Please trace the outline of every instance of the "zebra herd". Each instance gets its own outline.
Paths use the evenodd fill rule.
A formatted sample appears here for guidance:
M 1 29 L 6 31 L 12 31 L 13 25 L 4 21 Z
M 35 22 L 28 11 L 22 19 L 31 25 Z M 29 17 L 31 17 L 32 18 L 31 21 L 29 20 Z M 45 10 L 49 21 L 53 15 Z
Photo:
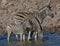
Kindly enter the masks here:
M 37 39 L 37 35 L 38 33 L 38 38 L 39 36 L 40 40 L 43 40 L 43 29 L 41 25 L 41 23 L 42 23 L 44 18 L 48 15 L 51 16 L 52 14 L 51 10 L 48 4 L 47 6 L 46 6 L 42 9 L 40 10 L 44 10 L 43 11 L 31 13 L 29 12 L 20 12 L 20 11 L 15 14 L 14 15 L 12 20 L 11 18 L 11 22 L 7 24 L 7 28 L 6 28 L 8 35 L 7 39 L 9 42 L 9 39 L 12 31 L 15 35 L 16 33 L 16 36 L 17 38 L 19 33 L 20 35 L 20 40 L 23 41 L 21 40 L 25 41 L 25 34 L 23 33 L 27 32 L 28 34 L 28 42 L 33 36 L 33 34 L 36 41 Z M 31 34 L 32 34 L 32 35 L 31 36 Z

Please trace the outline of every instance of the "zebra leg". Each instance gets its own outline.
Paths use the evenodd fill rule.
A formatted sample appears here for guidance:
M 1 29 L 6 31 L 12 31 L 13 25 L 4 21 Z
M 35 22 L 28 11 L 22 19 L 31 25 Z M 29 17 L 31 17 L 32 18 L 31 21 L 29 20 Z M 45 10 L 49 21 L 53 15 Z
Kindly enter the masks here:
M 38 32 L 39 39 L 41 42 L 42 44 L 44 41 L 44 40 L 43 37 L 44 39 L 43 32 Z
M 29 42 L 31 32 L 30 30 L 28 36 L 28 40 Z
M 22 36 L 23 38 L 23 33 L 20 33 L 20 40 L 21 42 L 23 40 Z
M 25 41 L 25 34 L 23 34 L 23 41 Z
M 40 34 L 40 39 L 43 39 L 43 34 Z
M 9 39 L 11 34 L 11 31 L 8 31 L 8 37 L 7 38 L 8 42 L 11 40 Z
M 35 37 L 34 37 L 36 41 L 37 39 L 37 32 L 34 32 Z
M 18 40 L 18 35 L 16 33 L 16 37 Z

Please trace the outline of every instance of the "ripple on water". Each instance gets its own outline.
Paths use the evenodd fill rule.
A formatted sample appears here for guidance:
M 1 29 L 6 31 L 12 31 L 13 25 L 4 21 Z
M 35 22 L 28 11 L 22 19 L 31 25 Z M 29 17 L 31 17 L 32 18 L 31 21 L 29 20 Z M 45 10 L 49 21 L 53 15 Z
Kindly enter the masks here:
M 9 44 L 7 41 L 7 38 L 2 36 L 0 36 L 0 46 L 60 46 L 60 34 L 58 35 L 46 34 L 48 35 L 44 35 L 45 39 L 44 37 L 44 43 L 42 43 L 41 45 L 40 40 L 36 41 L 29 41 L 21 42 L 14 37 L 11 37 Z

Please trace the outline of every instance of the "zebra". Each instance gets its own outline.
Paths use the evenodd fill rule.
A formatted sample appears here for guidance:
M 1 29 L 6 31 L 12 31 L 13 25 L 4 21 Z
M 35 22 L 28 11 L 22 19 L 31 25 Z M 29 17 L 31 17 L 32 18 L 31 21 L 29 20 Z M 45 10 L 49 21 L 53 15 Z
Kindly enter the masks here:
M 24 25 L 28 28 L 30 29 L 32 27 L 29 22 L 29 18 L 28 20 L 26 15 L 25 17 L 25 15 L 20 13 L 21 14 L 16 14 L 13 16 L 13 20 L 12 18 L 7 25 L 6 29 L 8 34 L 7 40 L 9 41 L 9 39 L 12 31 L 15 35 L 16 33 L 16 37 L 18 37 L 17 34 L 20 34 L 20 40 L 26 41 L 25 40 L 25 38 L 23 25 Z M 23 37 L 22 38 L 22 36 L 23 36 Z
M 32 24 L 33 26 L 33 30 L 35 31 L 33 31 L 35 34 L 39 33 L 38 34 L 39 38 L 40 36 L 40 40 L 43 40 L 44 39 L 43 34 L 43 27 L 41 25 L 43 21 L 46 16 L 49 16 L 53 18 L 54 16 L 53 12 L 52 12 L 50 4 L 49 4 L 45 6 L 38 10 L 41 12 L 36 12 L 36 11 L 32 13 L 28 13 L 32 15 L 30 18 L 31 23 L 34 23 Z M 35 41 L 37 39 L 37 35 L 36 35 L 35 36 Z M 31 19 L 31 17 L 32 17 L 32 18 Z M 29 32 L 29 34 L 30 34 L 30 33 Z M 32 32 L 32 34 L 33 34 L 33 33 Z
M 18 37 L 17 34 L 20 34 L 21 39 L 19 40 L 22 40 L 22 36 L 23 32 L 21 32 L 24 31 L 22 27 L 22 25 L 17 26 L 19 25 L 13 25 L 9 24 L 9 26 L 8 24 L 6 29 L 8 34 L 7 40 L 9 41 L 11 39 L 9 39 L 12 32 L 17 35 L 15 36 Z M 19 30 L 23 30 L 21 31 Z

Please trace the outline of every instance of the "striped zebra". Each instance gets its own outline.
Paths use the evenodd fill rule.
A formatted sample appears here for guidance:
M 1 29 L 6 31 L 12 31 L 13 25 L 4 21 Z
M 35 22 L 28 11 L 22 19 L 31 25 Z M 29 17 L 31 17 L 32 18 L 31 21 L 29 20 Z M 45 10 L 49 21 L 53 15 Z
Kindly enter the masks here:
M 30 23 L 32 23 L 32 26 L 33 26 L 33 31 L 29 31 L 30 33 L 29 34 L 31 34 L 31 32 L 34 32 L 35 35 L 34 38 L 35 38 L 35 40 L 37 40 L 37 35 L 36 34 L 38 33 L 38 35 L 40 37 L 40 40 L 43 40 L 43 27 L 41 25 L 44 19 L 47 16 L 49 16 L 53 18 L 54 17 L 54 15 L 51 9 L 51 7 L 50 4 L 47 5 L 43 7 L 41 9 L 39 9 L 39 12 L 28 13 L 32 15 L 29 20 L 30 20 Z M 32 33 L 33 34 L 33 33 Z M 29 36 L 30 36 L 30 35 Z M 32 37 L 32 36 L 31 37 Z
M 28 27 L 30 31 L 32 28 L 32 26 L 29 22 L 29 20 L 27 16 L 29 16 L 24 14 L 26 13 L 20 12 L 19 12 L 13 16 L 8 23 L 6 28 L 8 35 L 7 39 L 9 42 L 9 39 L 12 31 L 15 35 L 16 33 L 16 37 L 18 37 L 17 34 L 20 34 L 20 40 L 24 40 L 25 42 L 25 35 L 24 34 L 25 30 L 25 26 L 27 29 Z M 23 26 L 24 26 L 24 27 L 23 28 Z

